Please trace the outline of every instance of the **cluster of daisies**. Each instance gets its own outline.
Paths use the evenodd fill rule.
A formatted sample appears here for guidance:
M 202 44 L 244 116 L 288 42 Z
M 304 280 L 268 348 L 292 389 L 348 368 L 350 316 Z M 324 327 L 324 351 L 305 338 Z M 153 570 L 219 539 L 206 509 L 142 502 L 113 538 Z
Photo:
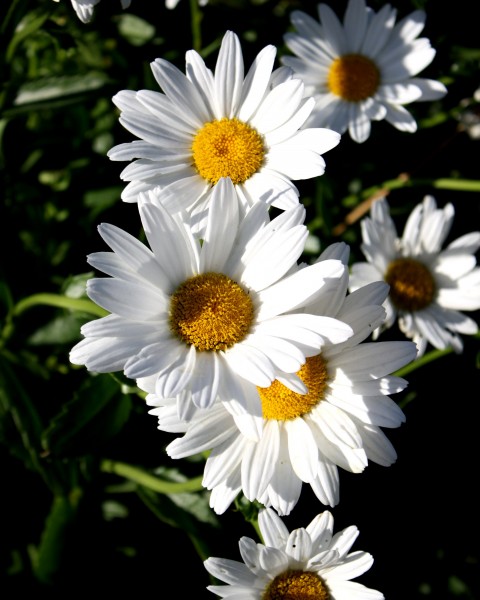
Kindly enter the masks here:
M 113 161 L 130 161 L 120 176 L 127 183 L 121 199 L 136 203 L 148 246 L 112 224 L 100 224 L 99 233 L 111 251 L 90 254 L 88 264 L 107 275 L 89 280 L 87 295 L 110 314 L 82 326 L 83 339 L 71 349 L 70 360 L 96 373 L 121 371 L 146 393 L 146 401 L 161 430 L 177 435 L 165 450 L 174 460 L 206 452 L 203 484 L 210 492 L 210 507 L 218 514 L 224 513 L 239 495 L 263 505 L 258 518 L 263 544 L 244 537 L 239 541 L 243 563 L 210 557 L 204 567 L 226 585 L 208 587 L 219 596 L 250 599 L 311 598 L 338 600 L 384 598 L 381 593 L 350 581 L 370 568 L 373 558 L 365 552 L 348 553 L 359 531 L 353 526 L 333 535 L 333 514 L 324 510 L 308 526 L 289 533 L 280 517 L 290 514 L 299 500 L 303 484 L 309 485 L 322 504 L 333 508 L 339 501 L 339 468 L 360 474 L 370 462 L 389 467 L 397 456 L 383 429 L 400 427 L 406 416 L 390 396 L 403 390 L 408 382 L 393 374 L 425 352 L 426 347 L 462 349 L 461 334 L 476 334 L 477 324 L 461 312 L 480 309 L 480 272 L 474 256 L 480 245 L 480 231 L 465 235 L 442 249 L 455 215 L 451 204 L 440 210 L 430 195 L 409 216 L 402 237 L 398 235 L 385 198 L 376 201 L 362 225 L 364 262 L 349 266 L 349 247 L 342 242 L 326 247 L 312 264 L 301 262 L 307 238 L 306 213 L 294 181 L 322 176 L 326 167 L 323 155 L 337 146 L 346 130 L 358 144 L 370 137 L 371 122 L 385 119 L 400 131 L 415 132 L 416 122 L 404 106 L 414 101 L 440 99 L 447 91 L 441 83 L 415 76 L 431 62 L 435 53 L 426 39 L 419 37 L 426 15 L 419 10 L 396 23 L 396 10 L 387 4 L 376 14 L 361 0 L 350 0 L 342 23 L 325 3 L 318 6 L 319 21 L 298 10 L 290 16 L 297 33 L 286 33 L 285 43 L 294 55 L 282 57 L 282 66 L 275 69 L 276 47 L 265 46 L 246 73 L 239 38 L 230 30 L 224 35 L 213 72 L 195 50 L 187 51 L 185 72 L 159 57 L 150 66 L 161 91 L 121 91 L 112 99 L 120 112 L 120 122 L 137 140 L 112 147 L 107 156 Z M 382 331 L 396 323 L 410 340 L 377 341 Z M 78 0 L 76 4 L 91 8 L 99 0 Z

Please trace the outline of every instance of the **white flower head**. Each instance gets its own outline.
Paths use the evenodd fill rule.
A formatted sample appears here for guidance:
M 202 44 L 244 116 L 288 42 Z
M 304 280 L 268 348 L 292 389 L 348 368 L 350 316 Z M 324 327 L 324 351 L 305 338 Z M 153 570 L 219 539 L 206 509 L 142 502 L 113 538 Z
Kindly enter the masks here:
M 161 399 L 154 394 L 147 395 L 147 405 L 154 407 L 149 412 L 157 417 L 159 430 L 186 434 L 167 445 L 167 455 L 177 459 L 210 450 L 204 470 L 203 485 L 211 490 L 210 505 L 218 513 L 222 514 L 241 491 L 249 501 L 257 500 L 266 506 L 272 506 L 282 515 L 288 515 L 299 500 L 303 482 L 309 484 L 320 501 L 326 505 L 335 506 L 339 500 L 338 466 L 356 474 L 362 472 L 370 460 L 387 467 L 397 459 L 395 451 L 380 427 L 397 428 L 405 419 L 403 412 L 388 395 L 403 390 L 408 382 L 390 374 L 416 358 L 415 344 L 407 341 L 362 343 L 385 318 L 383 304 L 389 288 L 382 282 L 375 282 L 347 296 L 348 269 L 342 277 L 327 281 L 314 303 L 307 306 L 308 312 L 344 322 L 353 330 L 353 336 L 343 341 L 338 340 L 326 342 L 319 353 L 310 356 L 296 373 L 281 373 L 270 386 L 255 386 L 247 382 L 243 387 L 246 400 L 240 407 L 234 396 L 221 396 L 208 411 L 197 410 L 188 423 L 178 418 L 176 399 Z M 347 265 L 348 247 L 340 242 L 326 249 L 316 264 L 321 265 L 337 258 Z M 142 387 L 151 392 L 152 386 L 143 380 Z
M 90 22 L 93 17 L 94 12 L 94 8 L 101 0 L 71 0 L 71 3 L 79 19 L 84 23 Z M 120 0 L 123 10 L 129 7 L 131 3 L 131 0 Z M 59 0 L 55 0 L 53 1 L 59 2 Z
M 317 600 L 381 600 L 385 597 L 381 592 L 352 581 L 370 569 L 373 563 L 372 555 L 363 551 L 349 552 L 359 533 L 357 526 L 350 526 L 334 534 L 334 518 L 328 510 L 318 514 L 307 527 L 289 531 L 279 516 L 271 508 L 259 511 L 258 522 L 263 544 L 244 536 L 239 540 L 239 549 L 243 562 L 213 557 L 209 558 L 203 563 L 208 572 L 227 585 L 211 585 L 206 588 L 220 597 L 254 600 L 273 600 L 281 598 L 311 598 Z
M 121 161 L 135 159 L 121 172 L 121 179 L 131 182 L 122 191 L 122 200 L 136 203 L 139 192 L 155 189 L 162 190 L 161 200 L 171 212 L 187 210 L 194 218 L 197 228 L 202 236 L 212 190 L 221 177 L 231 177 L 240 203 L 244 210 L 259 200 L 284 210 L 298 204 L 298 191 L 291 180 L 312 178 L 324 174 L 325 162 L 321 155 L 339 143 L 339 134 L 327 128 L 301 129 L 313 108 L 314 100 L 304 98 L 304 83 L 282 72 L 281 78 L 271 73 L 277 50 L 270 44 L 258 54 L 246 76 L 240 42 L 236 34 L 228 30 L 222 39 L 214 74 L 195 50 L 186 53 L 186 75 L 167 60 L 158 58 L 151 64 L 152 72 L 162 91 L 120 91 L 112 99 L 121 112 L 119 121 L 129 131 L 140 139 L 113 147 L 108 153 L 111 160 Z
M 88 263 L 111 277 L 90 279 L 87 284 L 87 293 L 92 300 L 112 314 L 85 324 L 80 331 L 86 337 L 71 350 L 70 360 L 95 372 L 123 371 L 131 379 L 155 376 L 155 392 L 162 397 L 172 397 L 189 390 L 195 406 L 207 408 L 220 393 L 238 398 L 238 379 L 262 386 L 270 386 L 278 370 L 294 372 L 327 341 L 343 341 L 352 334 L 351 328 L 339 320 L 303 313 L 302 307 L 318 295 L 326 279 L 342 277 L 345 267 L 340 260 L 332 260 L 289 274 L 302 252 L 308 232 L 304 224 L 305 210 L 300 204 L 269 221 L 267 205 L 258 203 L 240 221 L 233 183 L 225 177 L 215 187 L 204 240 L 200 242 L 185 222 L 171 215 L 166 208 L 141 198 L 139 204 L 141 220 L 151 250 L 131 235 L 112 225 L 101 224 L 98 231 L 114 252 L 98 252 L 89 256 Z
M 475 335 L 479 328 L 474 320 L 464 315 L 461 311 L 474 311 L 480 309 L 480 268 L 476 267 L 475 254 L 480 246 L 480 232 L 472 232 L 464 235 L 449 244 L 442 250 L 443 245 L 449 234 L 454 218 L 454 206 L 448 203 L 443 209 L 437 208 L 435 199 L 428 194 L 422 202 L 416 206 L 407 219 L 402 237 L 398 236 L 387 202 L 384 198 L 373 203 L 370 215 L 361 222 L 362 242 L 361 249 L 368 262 L 359 262 L 352 265 L 350 284 L 352 290 L 372 281 L 383 280 L 389 284 L 390 292 L 385 304 L 387 319 L 375 333 L 376 338 L 385 329 L 391 327 L 398 320 L 399 329 L 415 342 L 418 348 L 418 357 L 423 354 L 428 343 L 438 349 L 453 348 L 456 353 L 463 351 L 463 343 L 459 334 Z
M 472 140 L 476 140 L 480 139 L 480 88 L 477 88 L 471 97 L 462 99 L 460 103 L 461 110 L 456 117 L 459 122 L 459 130 L 466 132 Z
M 385 120 L 402 132 L 415 132 L 417 128 L 416 120 L 404 106 L 415 101 L 428 101 L 442 98 L 447 91 L 444 85 L 438 81 L 417 77 L 418 73 L 432 62 L 435 52 L 427 38 L 417 38 L 423 29 L 426 16 L 423 10 L 416 10 L 396 24 L 396 9 L 386 3 L 377 14 L 362 0 L 349 0 L 342 24 L 331 8 L 323 3 L 318 5 L 319 22 L 302 11 L 292 11 L 291 21 L 297 32 L 287 32 L 284 37 L 285 44 L 295 56 L 282 56 L 282 63 L 292 68 L 304 82 L 306 95 L 314 97 L 317 103 L 305 125 L 328 127 L 342 134 L 347 130 L 354 141 L 362 144 L 370 135 L 372 121 Z

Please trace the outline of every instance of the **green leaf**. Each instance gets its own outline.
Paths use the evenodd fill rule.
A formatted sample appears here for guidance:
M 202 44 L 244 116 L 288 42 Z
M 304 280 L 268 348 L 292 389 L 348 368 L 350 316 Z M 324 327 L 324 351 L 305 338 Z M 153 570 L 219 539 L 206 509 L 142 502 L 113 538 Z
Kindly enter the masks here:
M 30 105 L 32 109 L 34 104 L 55 100 L 62 100 L 72 96 L 98 90 L 108 83 L 108 77 L 104 74 L 95 72 L 91 72 L 84 75 L 61 76 L 38 79 L 26 83 L 21 86 L 14 102 L 15 106 Z
M 220 525 L 218 519 L 209 506 L 209 499 L 210 493 L 206 490 L 194 493 L 166 494 L 159 494 L 145 487 L 138 487 L 138 495 L 150 509 L 159 519 L 173 527 L 181 529 L 190 539 L 201 559 L 206 560 L 211 553 L 207 542 L 209 538 L 208 531 L 213 527 L 217 529 Z M 169 470 L 165 469 L 162 473 L 163 478 L 171 471 L 172 474 L 175 470 Z
M 111 376 L 102 374 L 90 377 L 85 381 L 81 388 L 71 401 L 67 402 L 58 415 L 54 417 L 42 437 L 42 444 L 46 452 L 55 457 L 78 456 L 89 454 L 97 450 L 101 445 L 120 431 L 129 417 L 131 409 L 131 401 L 130 397 L 121 393 L 118 384 Z
M 6 63 L 10 62 L 16 51 L 17 47 L 21 42 L 41 28 L 44 23 L 49 17 L 49 13 L 40 7 L 39 9 L 30 10 L 16 27 L 15 34 L 9 44 L 6 53 L 5 61 Z
M 55 318 L 44 326 L 38 329 L 28 338 L 27 343 L 32 346 L 60 344 L 75 343 L 80 337 L 80 327 L 85 323 L 88 318 L 77 313 L 72 314 L 68 314 Z
M 46 522 L 39 546 L 35 552 L 33 558 L 33 570 L 37 578 L 44 583 L 53 584 L 55 575 L 61 568 L 66 544 L 69 537 L 69 530 L 76 517 L 78 510 L 78 506 L 82 496 L 81 489 L 75 489 L 67 496 L 55 496 L 48 516 Z
M 120 198 L 123 188 L 120 186 L 113 186 L 107 188 L 92 190 L 85 192 L 84 201 L 85 206 L 91 210 L 90 215 L 91 220 L 95 220 L 100 213 L 119 203 Z
M 41 446 L 40 442 L 43 425 L 34 404 L 22 385 L 18 376 L 11 366 L 4 358 L 0 356 L 0 417 L 2 421 L 0 428 L 0 434 L 9 447 L 10 452 L 23 460 L 27 466 L 42 473 L 43 469 L 39 457 Z M 12 435 L 12 425 L 18 436 Z
M 142 46 L 151 40 L 155 34 L 155 27 L 143 19 L 131 14 L 124 14 L 118 17 L 118 26 L 119 32 L 132 46 Z

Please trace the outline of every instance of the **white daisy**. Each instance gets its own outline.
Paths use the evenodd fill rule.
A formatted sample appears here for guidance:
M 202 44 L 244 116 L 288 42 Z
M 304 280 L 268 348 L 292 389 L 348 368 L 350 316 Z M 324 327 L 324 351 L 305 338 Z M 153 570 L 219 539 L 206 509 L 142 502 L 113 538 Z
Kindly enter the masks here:
M 343 134 L 347 130 L 354 141 L 362 143 L 370 136 L 371 122 L 385 119 L 400 131 L 415 132 L 417 128 L 416 120 L 403 106 L 416 101 L 436 100 L 444 96 L 447 91 L 443 83 L 415 76 L 432 62 L 435 52 L 427 38 L 417 38 L 423 29 L 426 15 L 423 10 L 416 10 L 395 25 L 396 10 L 386 3 L 377 14 L 362 0 L 349 0 L 342 24 L 331 8 L 325 4 L 318 4 L 319 22 L 302 11 L 292 11 L 291 21 L 298 33 L 289 32 L 284 35 L 285 44 L 295 56 L 285 56 L 281 58 L 283 64 L 291 67 L 304 82 L 306 95 L 315 97 L 315 108 L 305 125 L 328 127 Z
M 101 0 L 71 0 L 71 3 L 79 19 L 84 23 L 90 22 L 93 17 L 94 12 L 94 8 Z M 123 10 L 129 7 L 131 3 L 131 0 L 120 0 Z M 59 2 L 59 0 L 55 0 L 53 1 Z
M 170 62 L 160 58 L 151 63 L 152 73 L 164 93 L 145 90 L 137 91 L 121 91 L 112 99 L 121 111 L 120 123 L 140 140 L 115 146 L 108 153 L 110 159 L 120 161 L 136 159 L 122 171 L 121 178 L 130 182 L 122 192 L 122 200 L 136 203 L 140 191 L 162 189 L 161 200 L 170 211 L 187 210 L 193 214 L 201 233 L 213 186 L 223 177 L 230 177 L 235 185 L 240 204 L 245 208 L 260 200 L 281 209 L 290 208 L 298 203 L 298 192 L 291 180 L 312 178 L 324 174 L 325 162 L 321 155 L 339 143 L 340 135 L 328 129 L 314 128 L 300 130 L 313 108 L 314 100 L 304 98 L 303 82 L 283 73 L 276 79 L 272 71 L 277 49 L 270 44 L 259 53 L 246 76 L 239 38 L 228 30 L 223 39 L 213 75 L 197 52 L 191 50 L 186 53 L 186 76 Z
M 294 372 L 325 343 L 343 341 L 353 333 L 349 326 L 333 318 L 304 314 L 301 308 L 318 295 L 326 278 L 337 278 L 343 275 L 346 267 L 336 259 L 292 274 L 288 273 L 303 251 L 307 230 L 303 223 L 306 211 L 300 204 L 268 223 L 268 207 L 259 202 L 240 222 L 233 184 L 225 177 L 215 187 L 203 244 L 193 236 L 190 229 L 180 218 L 176 219 L 163 207 L 141 198 L 139 204 L 141 219 L 151 250 L 127 233 L 112 225 L 101 224 L 98 231 L 113 251 L 90 254 L 88 263 L 112 277 L 90 279 L 87 285 L 87 293 L 91 299 L 112 314 L 85 324 L 80 331 L 86 337 L 71 350 L 70 360 L 95 372 L 123 371 L 131 379 L 156 375 L 156 393 L 166 397 L 175 396 L 188 389 L 195 406 L 208 407 L 219 392 L 229 396 L 237 396 L 237 378 L 265 387 L 271 384 L 278 370 Z
M 383 198 L 373 203 L 370 215 L 361 222 L 362 240 L 361 249 L 368 262 L 359 262 L 352 265 L 350 284 L 352 290 L 372 281 L 383 280 L 389 284 L 390 292 L 385 304 L 387 318 L 375 335 L 392 326 L 398 318 L 399 329 L 416 343 L 419 356 L 423 354 L 428 343 L 438 349 L 453 348 L 455 352 L 463 351 L 463 343 L 459 334 L 477 334 L 478 326 L 474 320 L 459 311 L 472 311 L 480 309 L 480 268 L 476 267 L 475 254 L 480 246 L 480 232 L 473 232 L 463 235 L 441 250 L 450 231 L 454 216 L 454 206 L 448 203 L 443 209 L 437 209 L 436 200 L 431 196 L 425 196 L 423 202 L 415 207 L 408 218 L 401 239 L 390 215 L 387 201 Z
M 259 511 L 258 522 L 263 543 L 258 543 L 245 536 L 239 540 L 239 549 L 243 562 L 226 559 L 211 557 L 204 562 L 204 566 L 211 575 L 227 585 L 211 585 L 206 588 L 219 597 L 246 600 L 313 599 L 318 600 L 380 600 L 385 597 L 381 592 L 352 581 L 370 569 L 373 563 L 372 555 L 363 551 L 349 552 L 359 533 L 357 526 L 350 526 L 339 532 L 333 534 L 334 520 L 332 514 L 328 511 L 318 514 L 306 528 L 299 528 L 290 532 L 277 514 L 271 508 Z
M 306 307 L 309 312 L 340 320 L 352 328 L 354 335 L 345 341 L 325 341 L 320 353 L 308 357 L 296 375 L 284 373 L 268 386 L 255 386 L 245 381 L 243 394 L 247 399 L 243 406 L 252 407 L 247 415 L 234 396 L 221 396 L 208 412 L 197 410 L 188 423 L 182 422 L 177 413 L 177 400 L 161 398 L 154 394 L 147 395 L 147 404 L 153 407 L 149 412 L 158 417 L 158 429 L 186 435 L 171 442 L 166 449 L 168 455 L 176 459 L 210 451 L 204 470 L 203 485 L 212 492 L 209 505 L 219 514 L 223 513 L 240 491 L 251 501 L 258 500 L 266 506 L 272 506 L 282 515 L 289 514 L 298 501 L 303 483 L 309 483 L 322 504 L 333 506 L 339 502 L 338 466 L 355 473 L 362 472 L 370 460 L 384 466 L 390 466 L 396 459 L 395 451 L 380 427 L 398 427 L 405 419 L 403 412 L 388 394 L 402 391 L 408 382 L 389 374 L 415 359 L 416 349 L 412 342 L 380 342 L 362 343 L 386 316 L 382 306 L 389 289 L 383 282 L 375 282 L 347 296 L 348 270 L 341 278 L 327 282 L 313 304 Z M 349 247 L 340 243 L 327 248 L 316 265 L 338 258 L 347 265 Z M 138 385 L 147 391 L 152 391 L 152 385 L 143 379 Z

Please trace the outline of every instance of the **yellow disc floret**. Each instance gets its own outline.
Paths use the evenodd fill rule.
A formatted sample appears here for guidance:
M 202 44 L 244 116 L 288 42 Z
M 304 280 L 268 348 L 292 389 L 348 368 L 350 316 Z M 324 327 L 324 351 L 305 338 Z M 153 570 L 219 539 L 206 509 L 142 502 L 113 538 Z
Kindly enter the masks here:
M 330 596 L 329 590 L 317 573 L 299 570 L 288 570 L 276 576 L 272 581 L 271 581 L 262 595 L 261 600 L 329 600 Z
M 324 394 L 328 381 L 327 365 L 321 354 L 307 358 L 305 363 L 297 373 L 308 389 L 308 393 L 304 395 L 294 392 L 276 380 L 267 388 L 257 388 L 261 400 L 263 417 L 267 419 L 272 419 L 281 421 L 292 420 L 307 414 L 324 398 Z
M 189 345 L 193 345 L 199 351 L 212 351 L 225 350 L 242 340 L 249 332 L 254 316 L 254 306 L 248 293 L 237 283 L 224 274 L 218 273 L 204 273 L 193 277 L 182 283 L 172 295 L 170 305 L 170 328 L 177 337 Z
M 206 123 L 197 133 L 193 141 L 192 150 L 194 165 L 199 174 L 206 180 L 212 184 L 216 184 L 221 177 L 229 177 L 234 184 L 242 184 L 261 168 L 265 154 L 265 149 L 262 137 L 255 129 L 235 118 L 231 119 L 225 118 Z
M 327 84 L 330 91 L 337 96 L 348 102 L 358 102 L 364 100 L 373 96 L 379 87 L 381 77 L 379 69 L 371 59 L 362 55 L 356 54 L 349 54 L 336 58 L 331 65 L 328 74 Z
M 410 312 L 421 310 L 430 305 L 434 298 L 436 291 L 435 281 L 430 271 L 423 263 L 411 258 L 400 258 L 391 262 L 388 267 L 385 277 L 385 281 L 390 285 L 390 298 L 397 309 L 404 310 Z

